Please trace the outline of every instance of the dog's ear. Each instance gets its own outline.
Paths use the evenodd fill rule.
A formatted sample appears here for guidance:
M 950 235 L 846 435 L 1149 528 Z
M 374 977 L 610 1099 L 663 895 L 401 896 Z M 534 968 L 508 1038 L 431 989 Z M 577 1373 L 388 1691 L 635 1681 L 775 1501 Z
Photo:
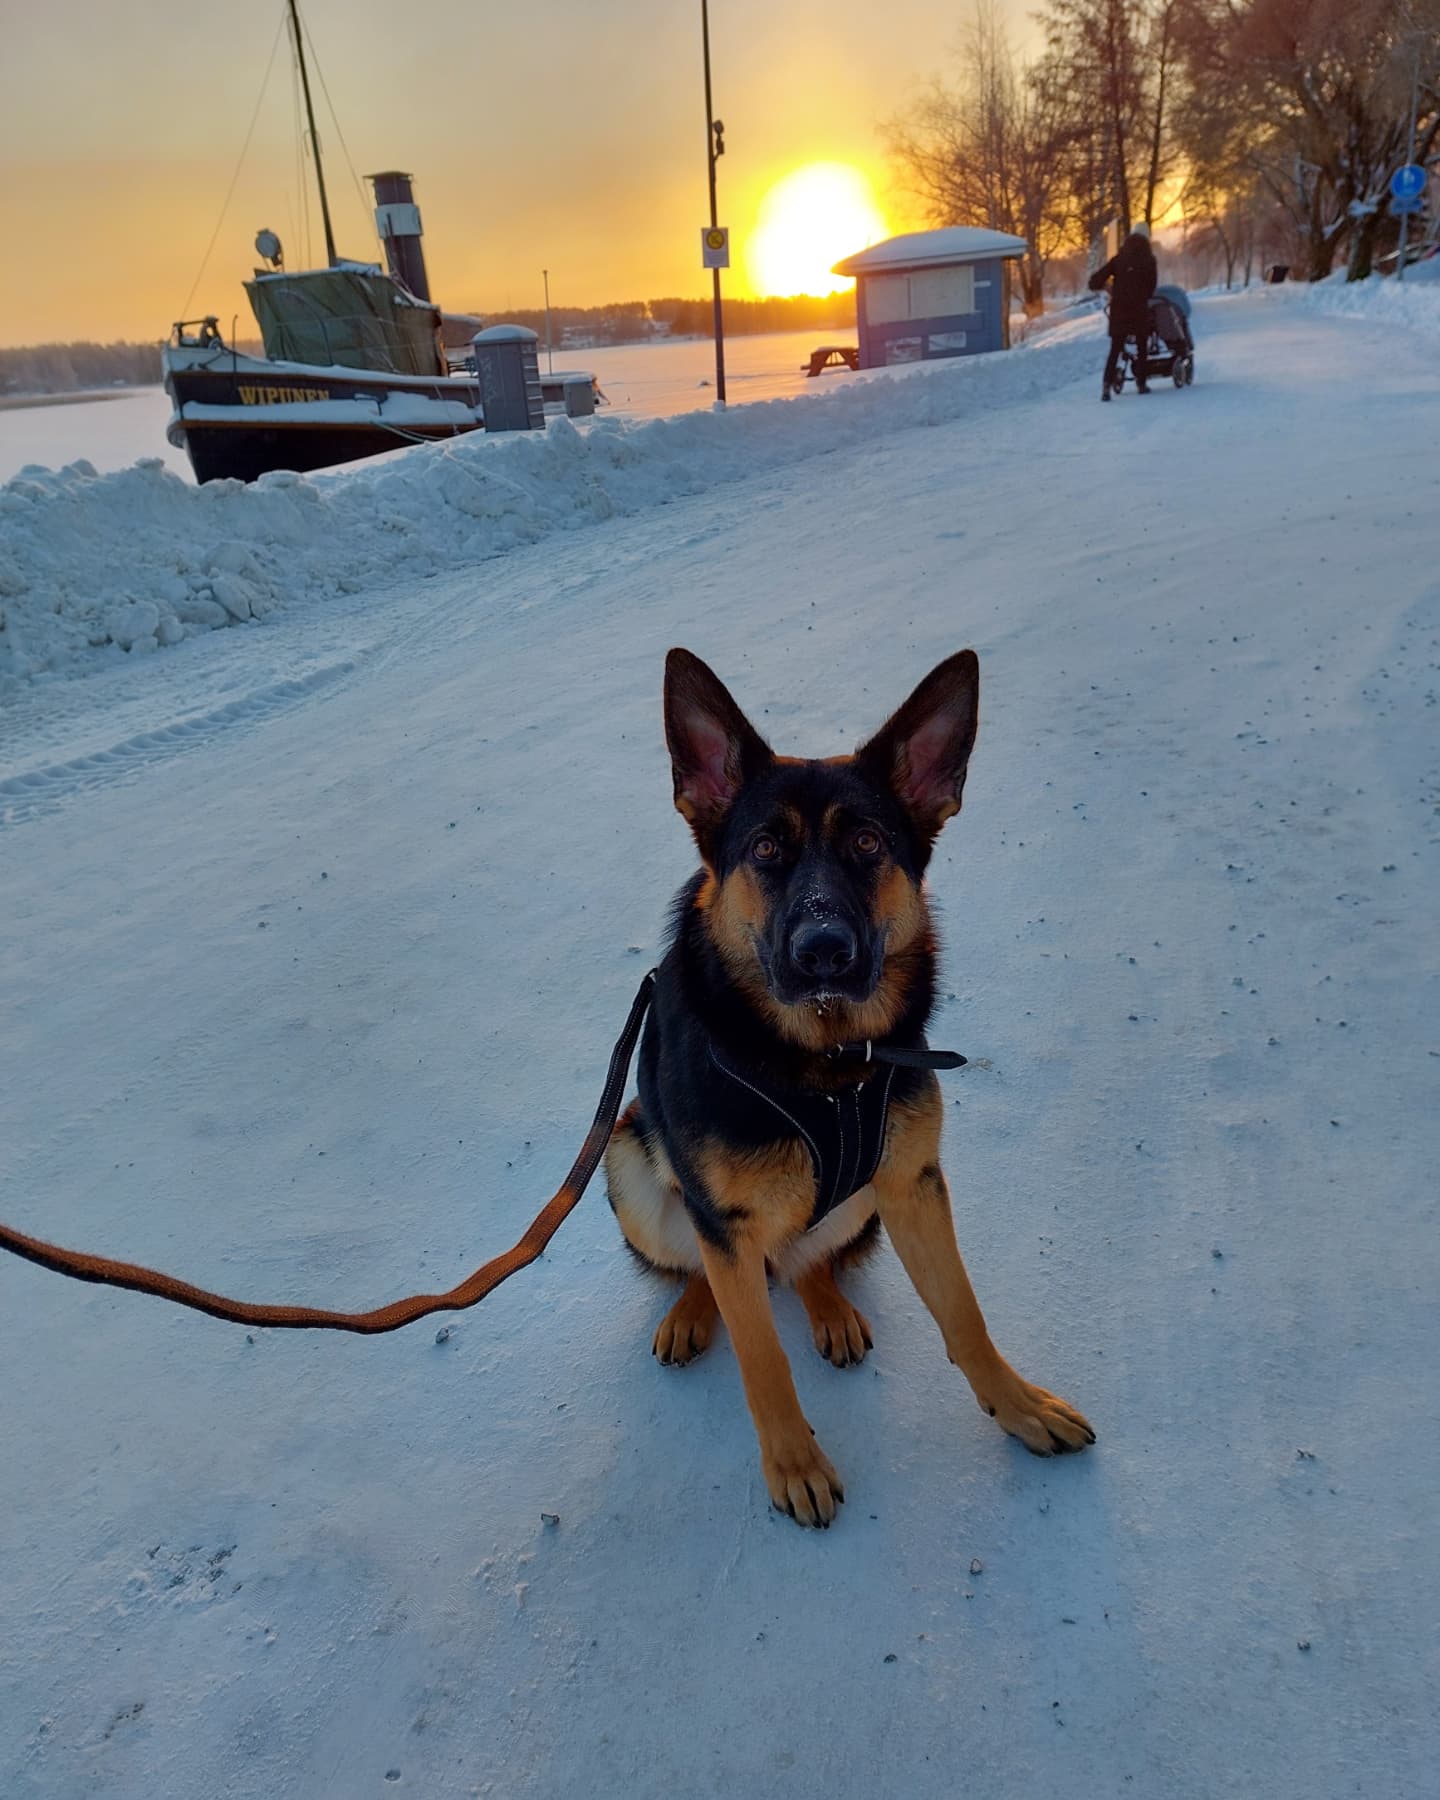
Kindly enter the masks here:
M 705 663 L 681 647 L 667 653 L 664 702 L 665 733 L 672 762 L 675 806 L 691 825 L 702 848 L 724 818 L 742 786 L 771 763 L 771 752 L 719 679 Z
M 960 807 L 967 767 L 978 730 L 979 658 L 968 648 L 943 661 L 925 677 L 901 707 L 857 753 L 857 760 L 872 776 L 888 784 L 927 841 L 932 839 Z

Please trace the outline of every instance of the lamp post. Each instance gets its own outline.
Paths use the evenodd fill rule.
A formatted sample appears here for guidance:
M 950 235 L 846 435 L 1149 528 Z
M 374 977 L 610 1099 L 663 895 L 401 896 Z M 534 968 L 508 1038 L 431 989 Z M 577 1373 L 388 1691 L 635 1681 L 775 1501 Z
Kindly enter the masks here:
M 711 229 L 718 228 L 716 164 L 725 151 L 723 122 L 715 120 L 713 114 L 708 13 L 708 0 L 701 0 L 706 115 L 707 121 L 707 156 Z M 720 269 L 716 266 L 713 270 L 714 330 L 717 404 L 723 407 L 726 401 L 723 324 Z
M 553 354 L 550 309 L 550 300 L 548 284 L 548 269 L 543 269 L 542 274 L 544 289 L 546 328 L 547 373 L 553 374 Z

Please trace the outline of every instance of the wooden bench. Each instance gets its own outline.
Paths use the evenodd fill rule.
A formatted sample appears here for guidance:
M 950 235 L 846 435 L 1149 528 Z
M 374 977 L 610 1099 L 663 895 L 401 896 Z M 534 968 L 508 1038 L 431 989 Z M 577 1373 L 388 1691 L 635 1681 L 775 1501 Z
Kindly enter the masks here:
M 828 345 L 819 347 L 812 352 L 808 365 L 801 366 L 806 377 L 816 377 L 830 367 L 847 367 L 858 372 L 858 348 L 853 346 Z

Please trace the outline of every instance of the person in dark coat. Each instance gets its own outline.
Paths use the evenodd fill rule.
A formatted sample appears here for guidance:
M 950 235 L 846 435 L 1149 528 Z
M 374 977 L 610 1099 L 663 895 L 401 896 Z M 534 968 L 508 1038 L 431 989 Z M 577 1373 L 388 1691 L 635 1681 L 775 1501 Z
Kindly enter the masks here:
M 1149 333 L 1149 302 L 1156 289 L 1158 277 L 1156 260 L 1150 245 L 1148 228 L 1143 222 L 1135 226 L 1115 256 L 1094 272 L 1089 281 L 1090 290 L 1101 291 L 1110 283 L 1110 348 L 1103 379 L 1102 400 L 1110 401 L 1111 389 L 1127 335 L 1133 335 L 1136 342 L 1135 372 L 1138 394 L 1148 394 L 1146 352 Z

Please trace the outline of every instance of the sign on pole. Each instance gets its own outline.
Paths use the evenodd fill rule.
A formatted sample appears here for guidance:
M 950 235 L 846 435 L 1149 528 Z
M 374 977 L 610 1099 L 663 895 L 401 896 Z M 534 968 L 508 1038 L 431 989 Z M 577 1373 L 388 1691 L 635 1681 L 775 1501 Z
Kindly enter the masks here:
M 1403 205 L 1407 202 L 1418 202 L 1424 192 L 1428 179 L 1427 171 L 1423 166 L 1411 163 L 1396 170 L 1389 181 L 1391 196 Z
M 703 266 L 708 269 L 727 269 L 730 265 L 728 227 L 711 226 L 702 229 L 702 248 Z
M 1391 212 L 1400 215 L 1408 215 L 1420 213 L 1423 208 L 1423 200 L 1421 196 L 1392 200 Z

